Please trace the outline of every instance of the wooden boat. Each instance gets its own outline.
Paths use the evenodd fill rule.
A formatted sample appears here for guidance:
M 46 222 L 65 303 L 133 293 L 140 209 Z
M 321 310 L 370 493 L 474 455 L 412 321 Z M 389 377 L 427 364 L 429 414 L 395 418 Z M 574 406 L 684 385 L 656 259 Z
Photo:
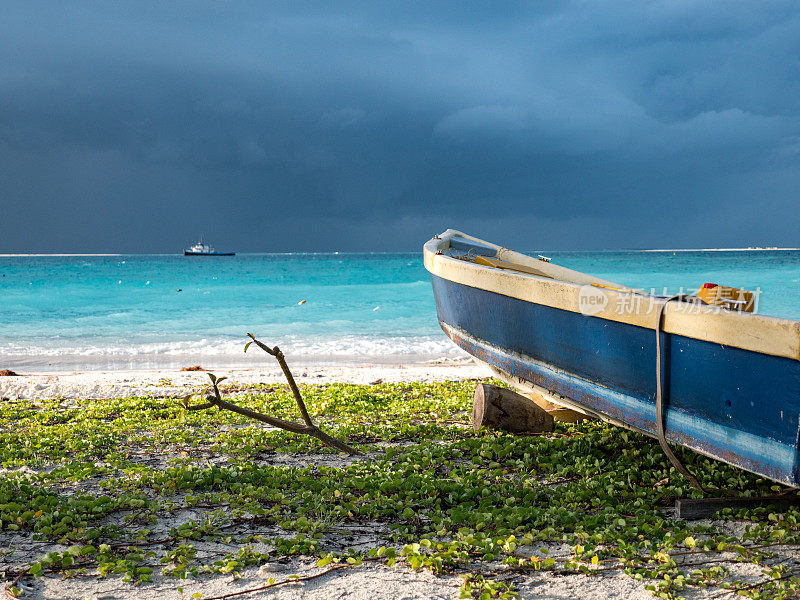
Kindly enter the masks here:
M 541 394 L 548 401 L 656 437 L 661 429 L 667 440 L 789 486 L 800 487 L 798 439 L 800 435 L 800 322 L 741 312 L 673 298 L 659 297 L 553 264 L 543 257 L 533 258 L 450 229 L 424 244 L 424 263 L 431 276 L 440 327 L 460 347 L 493 370 L 499 378 L 524 392 Z

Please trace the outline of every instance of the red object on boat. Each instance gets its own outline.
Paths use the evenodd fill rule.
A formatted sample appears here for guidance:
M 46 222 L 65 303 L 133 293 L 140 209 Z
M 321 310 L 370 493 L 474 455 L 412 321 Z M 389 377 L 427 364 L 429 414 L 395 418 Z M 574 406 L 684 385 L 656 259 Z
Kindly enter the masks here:
M 706 289 L 708 289 L 718 287 L 718 284 L 712 283 L 704 283 L 702 287 Z

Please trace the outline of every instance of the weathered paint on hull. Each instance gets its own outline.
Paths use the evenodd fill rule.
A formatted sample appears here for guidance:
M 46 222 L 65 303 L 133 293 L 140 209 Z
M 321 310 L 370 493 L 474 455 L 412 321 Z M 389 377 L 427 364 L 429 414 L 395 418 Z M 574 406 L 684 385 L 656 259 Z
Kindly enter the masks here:
M 449 337 L 470 354 L 505 373 L 566 398 L 580 407 L 653 436 L 655 429 L 655 334 L 649 329 L 545 306 L 454 282 L 431 275 L 440 324 Z M 800 407 L 800 361 L 756 352 L 673 334 L 662 334 L 667 399 L 666 424 L 668 440 L 790 486 L 800 487 L 798 447 Z

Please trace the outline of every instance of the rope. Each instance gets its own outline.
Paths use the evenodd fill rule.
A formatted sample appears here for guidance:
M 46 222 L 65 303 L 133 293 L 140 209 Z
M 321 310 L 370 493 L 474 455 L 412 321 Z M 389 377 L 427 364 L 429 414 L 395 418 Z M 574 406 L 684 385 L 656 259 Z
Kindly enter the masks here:
M 706 494 L 713 494 L 731 497 L 740 496 L 733 490 L 710 487 L 703 487 L 699 482 L 680 461 L 672 451 L 666 440 L 664 422 L 664 405 L 661 360 L 661 351 L 660 334 L 662 330 L 662 323 L 666 305 L 670 302 L 676 300 L 698 304 L 706 304 L 697 296 L 682 294 L 678 294 L 665 299 L 658 312 L 655 330 L 656 334 L 656 374 L 657 380 L 656 403 L 656 432 L 660 446 L 671 463 L 689 482 L 693 487 Z M 783 496 L 795 492 L 791 487 L 776 495 Z
M 667 303 L 676 300 L 695 303 L 702 302 L 698 297 L 684 294 L 679 294 L 667 298 L 659 308 L 656 323 L 656 376 L 657 380 L 656 395 L 656 432 L 660 446 L 672 465 L 685 477 L 693 487 L 704 493 L 720 491 L 720 490 L 705 489 L 680 461 L 669 446 L 665 436 L 664 415 L 664 404 L 662 364 L 661 336 L 663 316 Z

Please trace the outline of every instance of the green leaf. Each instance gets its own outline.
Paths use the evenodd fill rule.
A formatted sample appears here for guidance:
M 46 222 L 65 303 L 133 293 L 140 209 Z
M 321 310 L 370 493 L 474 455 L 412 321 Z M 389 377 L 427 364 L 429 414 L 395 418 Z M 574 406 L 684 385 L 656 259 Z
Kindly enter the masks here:
M 320 567 L 324 567 L 329 564 L 331 563 L 332 559 L 330 554 L 322 558 L 317 561 L 317 566 Z

